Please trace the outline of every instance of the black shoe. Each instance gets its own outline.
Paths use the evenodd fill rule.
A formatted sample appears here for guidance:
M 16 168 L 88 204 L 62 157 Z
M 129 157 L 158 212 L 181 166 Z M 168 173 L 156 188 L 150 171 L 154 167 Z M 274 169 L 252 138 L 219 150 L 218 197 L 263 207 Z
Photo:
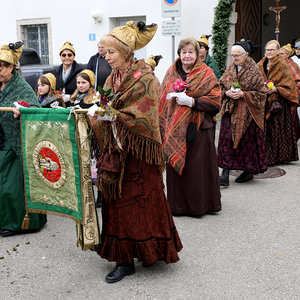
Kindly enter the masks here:
M 245 170 L 242 174 L 235 179 L 235 182 L 240 183 L 241 183 L 253 180 L 253 173 L 246 171 Z
M 118 264 L 117 262 L 116 268 L 107 275 L 105 279 L 107 283 L 113 283 L 117 282 L 121 280 L 126 276 L 135 273 L 135 266 L 133 260 L 132 263 L 122 263 Z
M 220 177 L 220 185 L 223 186 L 229 186 L 229 169 L 225 169 L 225 167 L 222 172 L 222 175 Z
M 1 234 L 4 238 L 5 237 L 15 234 L 13 233 L 15 232 L 10 230 L 4 229 L 2 231 L 1 229 Z
M 102 193 L 99 189 L 98 191 L 98 195 L 96 204 L 97 208 L 100 208 L 102 205 Z

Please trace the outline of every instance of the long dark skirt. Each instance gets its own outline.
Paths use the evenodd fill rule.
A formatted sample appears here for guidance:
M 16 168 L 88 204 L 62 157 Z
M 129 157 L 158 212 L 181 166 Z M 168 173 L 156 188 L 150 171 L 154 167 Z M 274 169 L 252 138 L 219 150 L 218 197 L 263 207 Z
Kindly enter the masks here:
M 278 100 L 282 107 L 282 110 L 279 112 L 271 114 L 271 115 L 265 124 L 265 131 L 266 149 L 268 165 L 272 165 L 279 162 L 283 162 L 298 161 L 298 151 L 296 138 L 295 133 L 290 106 L 288 101 L 281 96 Z
M 181 176 L 174 169 L 174 168 L 167 164 L 167 197 L 171 210 L 174 215 L 181 215 L 200 216 L 209 211 L 216 212 L 221 211 L 221 202 L 220 185 L 216 152 L 212 129 L 203 129 L 198 131 L 195 141 L 190 145 L 187 151 L 185 165 Z
M 102 218 L 103 222 L 102 231 L 102 243 L 99 255 L 109 261 L 115 261 L 119 263 L 130 263 L 134 257 L 148 265 L 158 260 L 164 261 L 167 263 L 173 263 L 179 261 L 178 252 L 183 248 L 172 217 L 171 212 L 164 193 L 159 171 L 156 165 L 150 165 L 143 161 L 139 160 L 129 153 L 126 161 L 125 174 L 122 185 L 122 197 L 115 200 L 103 201 L 102 208 Z
M 219 167 L 234 170 L 239 170 L 248 171 L 256 174 L 265 172 L 267 169 L 267 160 L 265 148 L 264 134 L 262 130 L 258 127 L 254 120 L 252 120 L 243 136 L 240 141 L 238 145 L 237 149 L 233 149 L 233 145 L 231 125 L 231 114 L 225 114 L 222 118 L 220 130 L 219 140 L 218 147 L 218 161 Z
M 25 204 L 24 187 L 23 167 L 20 159 L 13 150 L 8 147 L 0 151 L 0 229 L 3 230 L 20 231 L 27 232 L 22 229 L 22 225 L 26 212 Z M 46 215 L 43 214 L 29 213 L 29 217 L 30 221 L 28 231 L 37 230 L 41 228 L 47 221 Z

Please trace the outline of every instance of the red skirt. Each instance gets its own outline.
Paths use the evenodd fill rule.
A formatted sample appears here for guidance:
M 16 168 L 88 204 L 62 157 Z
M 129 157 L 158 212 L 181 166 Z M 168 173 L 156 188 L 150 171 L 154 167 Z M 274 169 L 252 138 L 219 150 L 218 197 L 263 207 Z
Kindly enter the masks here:
M 164 193 L 159 171 L 156 165 L 149 165 L 145 161 L 141 161 L 131 154 L 128 154 L 125 170 L 125 175 L 122 184 L 122 197 L 115 200 L 103 201 L 102 208 L 102 242 L 99 255 L 109 261 L 115 261 L 119 263 L 130 263 L 134 257 L 146 264 L 150 264 L 158 260 L 168 263 L 173 263 L 179 261 L 178 252 L 183 248 L 171 214 L 171 212 Z

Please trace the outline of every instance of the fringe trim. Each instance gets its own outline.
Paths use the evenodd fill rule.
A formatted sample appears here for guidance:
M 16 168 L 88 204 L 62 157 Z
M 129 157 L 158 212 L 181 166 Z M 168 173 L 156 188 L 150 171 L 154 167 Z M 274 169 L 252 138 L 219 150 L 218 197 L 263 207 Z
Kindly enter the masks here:
M 128 152 L 132 152 L 132 155 L 136 155 L 139 160 L 145 159 L 147 164 L 153 164 L 157 165 L 160 173 L 161 181 L 164 190 L 165 186 L 163 180 L 163 173 L 166 167 L 165 165 L 163 152 L 161 143 L 147 137 L 139 135 L 132 133 L 120 119 L 119 117 L 115 122 L 117 134 L 120 141 L 121 145 L 127 145 L 127 151 L 123 151 L 118 147 L 116 142 L 114 141 L 114 137 L 111 124 L 106 125 L 106 130 L 108 130 L 110 139 L 106 144 L 106 146 L 109 146 L 109 152 L 110 154 L 112 149 L 117 147 L 120 154 L 120 158 L 121 168 L 120 177 L 116 181 L 112 182 L 107 181 L 103 179 L 99 180 L 99 185 L 103 194 L 104 198 L 109 201 L 112 199 L 116 199 L 117 195 L 121 198 L 122 186 L 122 182 L 124 177 L 125 165 L 126 160 Z

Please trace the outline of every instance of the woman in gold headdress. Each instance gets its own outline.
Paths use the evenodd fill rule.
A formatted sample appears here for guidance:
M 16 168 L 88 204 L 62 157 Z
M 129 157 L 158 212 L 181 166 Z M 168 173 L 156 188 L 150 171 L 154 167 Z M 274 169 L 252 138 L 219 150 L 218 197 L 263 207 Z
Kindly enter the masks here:
M 95 147 L 101 147 L 102 154 L 98 160 L 99 179 L 104 199 L 102 205 L 102 244 L 99 253 L 102 258 L 117 262 L 116 268 L 106 276 L 106 282 L 111 283 L 119 281 L 125 276 L 135 273 L 134 258 L 142 262 L 144 266 L 149 266 L 159 259 L 168 263 L 176 263 L 179 259 L 177 252 L 181 250 L 182 246 L 163 190 L 162 174 L 164 169 L 164 165 L 159 127 L 158 108 L 158 96 L 154 81 L 154 75 L 148 69 L 143 60 L 134 61 L 134 51 L 144 47 L 153 38 L 158 25 L 145 26 L 143 22 L 135 23 L 131 21 L 124 26 L 117 27 L 101 39 L 101 43 L 107 51 L 106 58 L 113 70 L 111 74 L 107 79 L 104 88 L 112 90 L 116 97 L 112 102 L 112 107 L 120 112 L 114 118 L 106 116 L 95 118 L 91 121 L 93 132 L 97 139 Z
M 151 71 L 154 75 L 155 79 L 155 83 L 157 87 L 157 88 L 159 92 L 160 87 L 160 83 L 158 79 L 155 75 L 154 73 L 155 69 L 159 62 L 163 57 L 161 55 L 157 55 L 155 56 L 151 55 L 149 58 L 145 59 L 145 61 L 146 65 L 150 72 Z
M 76 62 L 75 57 L 75 50 L 72 44 L 67 40 L 61 48 L 59 53 L 62 63 L 59 67 L 55 67 L 53 73 L 56 78 L 56 89 L 63 91 L 63 98 L 66 105 L 68 108 L 70 105 L 70 97 L 75 91 L 77 87 L 76 77 L 78 73 L 79 73 L 84 69 L 81 65 Z
M 14 118 L 13 112 L 3 111 L 0 114 L 0 180 L 1 184 L 0 191 L 0 232 L 2 236 L 7 236 L 22 231 L 22 224 L 26 212 L 24 194 L 24 178 L 23 174 L 20 125 L 19 119 Z M 21 99 L 27 102 L 32 107 L 41 107 L 35 94 L 32 89 L 16 71 L 15 66 L 21 55 L 23 42 L 14 43 L 2 46 L 0 52 L 0 107 L 11 107 Z M 28 230 L 39 230 L 46 222 L 46 216 L 39 214 L 29 214 L 30 224 Z M 20 115 L 19 110 L 13 109 L 16 117 Z

